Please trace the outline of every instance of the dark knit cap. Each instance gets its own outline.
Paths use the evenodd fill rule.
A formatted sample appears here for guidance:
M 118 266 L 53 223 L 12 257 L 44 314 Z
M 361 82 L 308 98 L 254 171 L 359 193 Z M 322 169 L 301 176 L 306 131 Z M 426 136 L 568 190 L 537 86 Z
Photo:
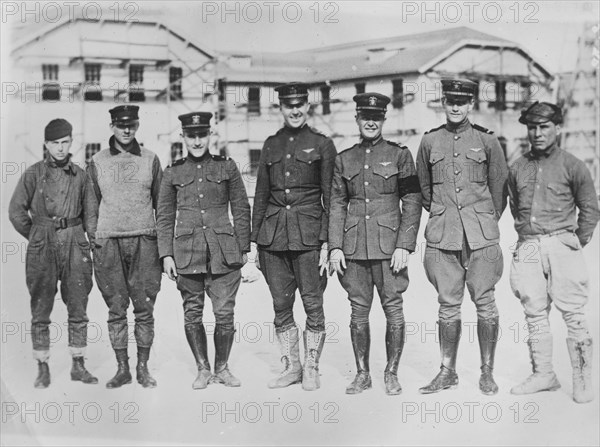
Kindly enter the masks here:
M 72 135 L 72 126 L 67 120 L 59 118 L 60 119 L 55 119 L 49 122 L 45 128 L 44 137 L 45 141 L 52 141 L 57 140 L 64 137 Z

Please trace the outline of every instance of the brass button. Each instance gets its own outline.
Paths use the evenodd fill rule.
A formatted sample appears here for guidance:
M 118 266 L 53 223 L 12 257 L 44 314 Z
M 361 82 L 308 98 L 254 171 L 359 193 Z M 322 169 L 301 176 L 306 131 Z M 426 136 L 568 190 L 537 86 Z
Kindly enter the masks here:
M 290 205 L 286 205 L 286 209 L 288 210 L 292 208 L 291 207 Z
M 290 193 L 290 190 L 289 189 L 285 189 L 285 193 L 288 194 Z
M 290 172 L 288 171 L 289 172 L 285 172 L 285 176 L 289 176 L 288 177 L 290 176 Z
M 368 215 L 366 215 L 365 218 L 365 219 L 369 220 L 367 219 L 370 219 L 370 216 Z
M 369 169 L 369 165 L 364 165 L 364 169 Z

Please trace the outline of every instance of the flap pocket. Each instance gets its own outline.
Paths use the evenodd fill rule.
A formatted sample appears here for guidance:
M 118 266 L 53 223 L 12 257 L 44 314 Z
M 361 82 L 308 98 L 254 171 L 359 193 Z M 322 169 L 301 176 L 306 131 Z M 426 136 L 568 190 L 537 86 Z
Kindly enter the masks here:
M 296 159 L 303 162 L 310 164 L 321 159 L 321 155 L 319 151 L 315 148 L 311 150 L 310 149 L 306 149 L 300 150 L 296 152 Z M 308 151 L 310 152 L 305 152 Z
M 192 234 L 194 233 L 194 229 L 193 228 L 189 229 L 176 227 L 175 232 L 175 237 L 176 239 L 180 237 L 193 235 Z
M 352 166 L 348 167 L 344 166 L 342 172 L 342 177 L 347 181 L 351 181 L 354 177 L 358 175 L 360 171 L 360 167 L 358 166 Z
M 224 227 L 214 228 L 213 231 L 217 234 L 221 234 L 234 235 L 234 230 L 232 226 L 230 225 Z
M 266 211 L 265 214 L 265 218 L 268 218 L 273 216 L 279 213 L 281 209 L 281 208 L 274 206 L 269 206 Z
M 479 151 L 468 150 L 466 154 L 466 158 L 467 158 L 474 161 L 478 163 L 481 163 L 487 160 L 487 156 L 484 150 L 483 149 Z
M 445 158 L 445 154 L 444 154 L 440 152 L 431 152 L 430 155 L 429 160 L 430 164 L 434 165 L 435 164 L 439 162 Z
M 223 168 L 219 167 L 217 168 L 209 169 L 206 173 L 206 177 L 208 181 L 214 182 L 217 183 L 221 183 L 221 182 L 229 179 L 229 175 L 228 172 Z
M 551 183 L 547 185 L 547 188 L 551 190 L 554 194 L 559 195 L 563 195 L 571 193 L 569 188 L 559 184 Z
M 474 204 L 474 209 L 477 213 L 482 214 L 495 214 L 495 209 L 492 202 L 487 201 L 486 202 L 482 202 Z
M 344 227 L 344 232 L 348 232 L 351 229 L 355 227 L 358 223 L 361 217 L 352 215 L 347 215 Z
M 378 218 L 378 225 L 389 229 L 395 232 L 398 230 L 398 226 L 399 226 L 398 220 L 395 215 L 386 215 Z
M 391 163 L 383 166 L 380 162 L 373 164 L 373 172 L 378 175 L 386 179 L 399 173 L 398 167 L 395 163 Z
M 442 205 L 436 203 L 432 203 L 430 210 L 430 216 L 436 216 L 440 215 L 444 213 L 446 209 L 446 207 Z
M 265 157 L 265 163 L 269 166 L 275 163 L 276 163 L 280 162 L 284 154 L 280 151 L 275 151 L 267 149 L 267 153 Z
M 189 178 L 191 177 L 189 175 L 185 176 L 174 176 L 172 180 L 172 185 L 180 187 L 184 187 L 194 182 L 194 177 Z

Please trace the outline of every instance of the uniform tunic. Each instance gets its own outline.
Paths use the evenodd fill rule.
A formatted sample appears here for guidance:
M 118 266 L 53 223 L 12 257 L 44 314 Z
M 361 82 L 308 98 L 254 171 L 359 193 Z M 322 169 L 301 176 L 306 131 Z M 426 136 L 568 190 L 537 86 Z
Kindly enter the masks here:
M 157 226 L 160 258 L 170 256 L 174 258 L 178 275 L 177 284 L 184 300 L 185 324 L 202 324 L 205 288 L 212 300 L 217 324 L 233 327 L 233 311 L 236 295 L 241 280 L 242 254 L 250 251 L 250 207 L 242 178 L 234 161 L 218 155 L 212 155 L 207 152 L 201 158 L 191 157 L 179 160 L 165 170 L 158 199 Z M 233 217 L 233 226 L 229 217 L 229 208 Z
M 356 324 L 367 323 L 375 286 L 378 291 L 389 324 L 397 325 L 404 323 L 402 307 L 402 294 L 408 287 L 408 273 L 406 268 L 395 274 L 390 267 L 390 260 L 397 247 L 414 252 L 421 214 L 421 197 L 419 184 L 412 155 L 406 147 L 379 138 L 376 142 L 365 140 L 342 152 L 336 158 L 331 198 L 329 238 L 329 249 L 342 249 L 347 261 L 347 268 L 343 276 L 338 277 L 347 292 L 352 306 L 351 323 Z
M 261 268 L 273 297 L 275 313 L 275 326 L 280 332 L 295 325 L 292 313 L 295 291 L 299 289 L 307 314 L 307 328 L 316 331 L 324 331 L 324 317 L 322 305 L 323 293 L 326 286 L 326 276 L 319 276 L 319 248 L 327 238 L 331 182 L 335 157 L 337 153 L 332 140 L 305 124 L 302 128 L 294 129 L 285 126 L 265 141 L 260 158 L 253 209 L 251 240 L 258 245 Z
M 482 319 L 491 319 L 498 316 L 493 291 L 502 274 L 503 266 L 502 254 L 498 244 L 500 235 L 498 221 L 506 205 L 507 191 L 506 187 L 507 167 L 501 146 L 492 132 L 466 120 L 457 126 L 447 124 L 426 133 L 422 138 L 417 157 L 417 169 L 423 197 L 423 206 L 430 214 L 425 231 L 427 246 L 424 263 L 428 278 L 436 288 L 440 305 L 439 317 L 443 320 L 460 320 L 460 307 L 463 298 L 465 282 L 477 309 L 478 317 Z

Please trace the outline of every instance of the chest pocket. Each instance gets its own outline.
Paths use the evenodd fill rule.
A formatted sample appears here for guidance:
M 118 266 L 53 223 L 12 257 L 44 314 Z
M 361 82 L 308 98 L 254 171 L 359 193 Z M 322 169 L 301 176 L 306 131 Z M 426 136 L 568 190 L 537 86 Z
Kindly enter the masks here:
M 195 189 L 194 178 L 191 176 L 183 176 L 174 176 L 172 180 L 172 185 L 176 188 L 177 192 L 177 204 L 188 203 L 193 200 L 196 192 Z
M 354 165 L 348 166 L 344 165 L 342 171 L 342 176 L 346 183 L 350 196 L 353 197 L 359 193 L 360 189 L 359 181 L 361 180 L 359 175 L 361 167 L 355 163 Z
M 265 158 L 266 167 L 269 174 L 270 184 L 272 185 L 279 184 L 283 184 L 283 178 L 282 180 L 283 173 L 281 159 L 282 161 L 283 153 L 280 151 L 275 151 L 267 149 L 267 152 Z
M 295 156 L 298 162 L 298 166 L 300 177 L 299 181 L 303 184 L 311 183 L 316 184 L 320 184 L 320 166 L 321 154 L 315 147 L 311 150 L 308 148 L 296 151 Z
M 440 183 L 444 183 L 444 162 L 445 154 L 438 152 L 430 152 L 429 162 L 431 171 L 431 180 L 433 184 Z
M 373 172 L 376 176 L 374 178 L 376 182 L 377 191 L 381 193 L 388 194 L 396 192 L 398 188 L 398 176 L 399 172 L 397 164 L 393 162 L 383 166 L 380 161 L 373 164 Z
M 549 183 L 547 186 L 547 203 L 551 211 L 561 211 L 570 210 L 572 206 L 573 199 L 570 188 L 566 185 L 555 183 Z
M 468 177 L 470 182 L 482 183 L 486 183 L 488 179 L 487 174 L 487 156 L 484 150 L 482 149 L 478 151 L 468 150 L 466 154 L 467 162 L 467 166 Z
M 229 174 L 223 165 L 211 165 L 205 175 L 207 181 L 206 183 L 207 191 L 204 195 L 204 198 L 209 200 L 210 204 L 215 205 L 222 205 L 227 203 L 229 196 L 228 197 L 229 185 Z

